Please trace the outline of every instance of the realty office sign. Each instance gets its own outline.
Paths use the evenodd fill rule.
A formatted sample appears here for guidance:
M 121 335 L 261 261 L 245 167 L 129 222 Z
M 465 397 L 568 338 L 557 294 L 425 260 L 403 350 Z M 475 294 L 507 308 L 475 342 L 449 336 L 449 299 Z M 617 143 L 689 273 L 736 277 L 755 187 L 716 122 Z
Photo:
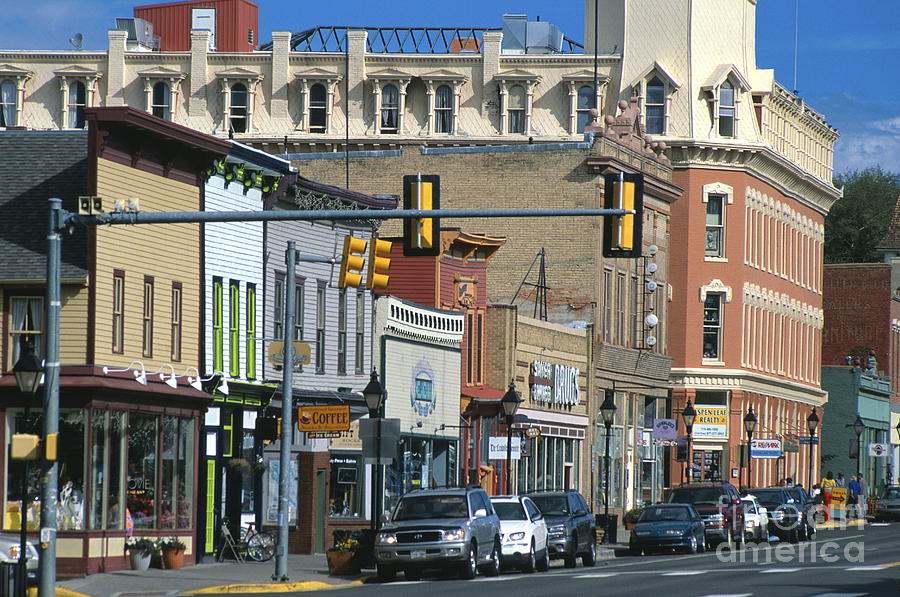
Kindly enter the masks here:
M 754 439 L 751 443 L 750 454 L 752 458 L 773 459 L 781 457 L 783 453 L 781 440 L 777 439 Z

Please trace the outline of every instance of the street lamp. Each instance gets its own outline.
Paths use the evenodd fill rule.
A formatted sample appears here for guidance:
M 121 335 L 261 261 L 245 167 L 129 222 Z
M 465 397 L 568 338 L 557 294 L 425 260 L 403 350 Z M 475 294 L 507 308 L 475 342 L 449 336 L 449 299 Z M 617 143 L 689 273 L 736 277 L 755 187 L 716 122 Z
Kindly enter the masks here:
M 506 392 L 500 402 L 501 408 L 506 420 L 507 432 L 506 476 L 506 494 L 511 495 L 511 480 L 510 476 L 511 466 L 511 447 L 512 427 L 515 415 L 522 400 L 516 391 L 514 383 L 511 381 Z
M 688 443 L 687 450 L 687 467 L 690 472 L 692 464 L 691 445 L 691 437 L 693 425 L 697 415 L 697 414 L 689 399 L 685 407 L 682 411 L 682 418 L 683 418 L 686 430 Z M 688 482 L 692 482 L 692 472 L 688 478 Z
M 604 503 L 604 515 L 607 527 L 604 530 L 604 542 L 608 542 L 610 521 L 609 519 L 610 461 L 610 440 L 611 428 L 617 408 L 614 401 L 613 393 L 610 389 L 605 392 L 605 399 L 600 408 L 600 412 L 606 432 L 605 439 L 605 464 L 604 481 L 605 496 Z
M 21 340 L 20 356 L 13 368 L 14 375 L 20 392 L 29 396 L 25 406 L 21 432 L 25 431 L 24 426 L 31 426 L 30 413 L 30 404 L 31 398 L 37 391 L 43 381 L 43 366 L 36 356 L 34 350 L 34 343 L 32 337 L 22 335 Z M 21 487 L 20 526 L 19 564 L 20 570 L 18 580 L 23 588 L 27 577 L 27 531 L 28 489 L 29 467 L 28 460 L 22 460 L 22 470 L 23 468 Z
M 813 457 L 815 433 L 819 423 L 819 419 L 815 407 L 813 407 L 811 412 L 807 419 L 807 424 L 810 438 L 809 449 L 808 485 L 807 489 L 810 494 L 812 494 L 813 479 Z
M 861 471 L 861 460 L 862 456 L 861 451 L 861 436 L 866 427 L 860 415 L 858 414 L 852 426 L 853 430 L 857 436 L 857 469 L 856 473 L 858 478 Z
M 752 406 L 748 406 L 748 413 L 744 416 L 743 421 L 744 427 L 747 434 L 748 441 L 747 476 L 747 490 L 749 491 L 751 485 L 752 471 L 752 459 L 751 452 L 752 436 L 757 424 L 758 419 L 757 418 L 753 411 Z
M 384 402 L 385 394 L 375 369 L 373 368 L 369 382 L 362 392 L 366 402 L 370 419 L 374 419 L 376 427 L 376 460 L 375 464 L 376 478 L 372 488 L 372 530 L 377 532 L 379 519 L 379 496 L 381 492 L 382 479 L 381 456 L 380 450 L 381 446 L 381 410 Z

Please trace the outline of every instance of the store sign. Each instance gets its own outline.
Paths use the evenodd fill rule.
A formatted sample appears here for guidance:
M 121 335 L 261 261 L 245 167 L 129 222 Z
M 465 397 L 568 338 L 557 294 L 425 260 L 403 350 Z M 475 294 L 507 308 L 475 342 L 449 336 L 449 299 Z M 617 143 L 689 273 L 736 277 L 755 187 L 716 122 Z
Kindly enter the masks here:
M 568 406 L 577 406 L 580 402 L 580 393 L 578 385 L 578 379 L 580 372 L 578 368 L 538 361 L 533 361 L 531 365 L 531 374 L 529 378 L 531 401 L 543 405 Z
M 674 440 L 677 436 L 677 424 L 675 419 L 654 419 L 652 433 L 655 440 Z
M 791 434 L 784 437 L 783 444 L 783 451 L 786 453 L 799 453 L 800 447 L 799 449 L 800 444 L 799 437 L 796 435 Z
M 300 406 L 298 409 L 298 429 L 303 432 L 345 431 L 350 428 L 350 410 L 349 405 L 339 405 L 335 406 Z
M 698 438 L 727 438 L 728 410 L 726 406 L 710 406 L 696 405 L 695 408 L 697 414 L 692 432 L 693 437 Z
M 414 366 L 412 372 L 412 381 L 410 397 L 410 404 L 417 415 L 421 417 L 427 417 L 435 410 L 435 395 L 434 388 L 435 376 L 434 371 L 429 362 L 423 359 Z
M 752 458 L 769 459 L 773 459 L 781 457 L 783 453 L 781 440 L 777 439 L 754 439 L 751 443 L 751 447 L 750 454 Z
M 868 447 L 868 452 L 869 456 L 878 457 L 886 457 L 888 453 L 889 448 L 888 444 L 880 443 L 870 443 Z
M 488 460 L 506 460 L 507 450 L 507 436 L 491 436 L 489 439 L 489 449 Z M 511 460 L 519 460 L 521 452 L 521 442 L 519 437 L 511 437 Z

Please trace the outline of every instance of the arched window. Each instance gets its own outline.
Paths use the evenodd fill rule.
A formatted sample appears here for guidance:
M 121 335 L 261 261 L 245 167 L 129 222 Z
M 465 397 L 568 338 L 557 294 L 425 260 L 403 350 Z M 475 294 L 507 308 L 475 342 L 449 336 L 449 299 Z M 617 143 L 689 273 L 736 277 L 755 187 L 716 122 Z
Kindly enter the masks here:
M 399 92 L 397 87 L 391 83 L 383 87 L 381 91 L 381 122 L 380 129 L 382 133 L 397 133 L 399 124 Z
M 436 89 L 435 98 L 435 133 L 452 133 L 453 129 L 452 125 L 453 115 L 453 93 L 449 85 L 441 85 Z
M 576 109 L 577 115 L 577 123 L 576 132 L 583 132 L 585 128 L 591 123 L 590 109 L 594 108 L 595 95 L 591 86 L 584 85 L 578 88 Z
M 733 86 L 731 82 L 727 80 L 721 84 L 719 91 L 718 124 L 718 131 L 720 136 L 725 137 L 734 137 L 735 111 L 735 94 Z
M 151 106 L 151 111 L 154 116 L 168 120 L 171 120 L 170 91 L 170 86 L 166 83 L 161 81 L 154 84 L 152 89 Z
M 0 83 L 0 127 L 7 127 L 16 126 L 17 122 L 16 114 L 17 92 L 16 83 L 11 80 L 5 80 Z
M 521 134 L 525 133 L 526 96 L 524 88 L 520 85 L 513 85 L 508 92 L 508 132 Z
M 316 83 L 310 88 L 309 99 L 309 112 L 310 124 L 309 128 L 310 132 L 326 133 L 327 124 L 327 93 L 324 85 L 320 83 Z
M 648 134 L 665 134 L 665 85 L 658 77 L 654 77 L 646 84 L 646 93 L 644 105 L 645 117 L 645 129 Z
M 85 125 L 85 121 L 84 110 L 86 106 L 86 87 L 84 82 L 80 81 L 74 81 L 69 84 L 68 93 L 68 114 L 69 128 L 82 129 Z
M 248 95 L 247 86 L 242 83 L 234 83 L 230 89 L 230 112 L 229 119 L 230 129 L 236 133 L 242 133 L 247 132 L 248 118 Z

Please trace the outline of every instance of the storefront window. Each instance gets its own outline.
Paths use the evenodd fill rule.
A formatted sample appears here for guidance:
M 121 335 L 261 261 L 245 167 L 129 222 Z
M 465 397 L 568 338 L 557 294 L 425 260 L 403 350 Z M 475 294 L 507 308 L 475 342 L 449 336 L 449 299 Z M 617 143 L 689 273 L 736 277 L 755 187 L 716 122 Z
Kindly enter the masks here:
M 128 509 L 133 519 L 135 529 L 151 529 L 156 527 L 156 501 L 157 497 L 155 480 L 156 474 L 158 431 L 158 416 L 142 413 L 132 413 L 130 417 L 128 435 Z
M 329 516 L 333 517 L 356 518 L 361 516 L 362 506 L 362 478 L 361 459 L 358 455 L 346 454 L 332 454 L 330 461 L 330 479 Z
M 59 493 L 58 530 L 81 530 L 85 528 L 84 482 L 85 426 L 86 410 L 70 410 L 60 410 L 58 447 Z
M 125 413 L 121 411 L 109 411 L 108 416 L 107 439 L 108 439 L 106 476 L 107 496 L 107 529 L 122 529 L 126 520 L 122 515 L 122 506 L 125 502 L 124 466 L 125 444 Z M 94 413 L 102 414 L 102 410 Z M 129 511 L 125 514 L 130 516 Z

